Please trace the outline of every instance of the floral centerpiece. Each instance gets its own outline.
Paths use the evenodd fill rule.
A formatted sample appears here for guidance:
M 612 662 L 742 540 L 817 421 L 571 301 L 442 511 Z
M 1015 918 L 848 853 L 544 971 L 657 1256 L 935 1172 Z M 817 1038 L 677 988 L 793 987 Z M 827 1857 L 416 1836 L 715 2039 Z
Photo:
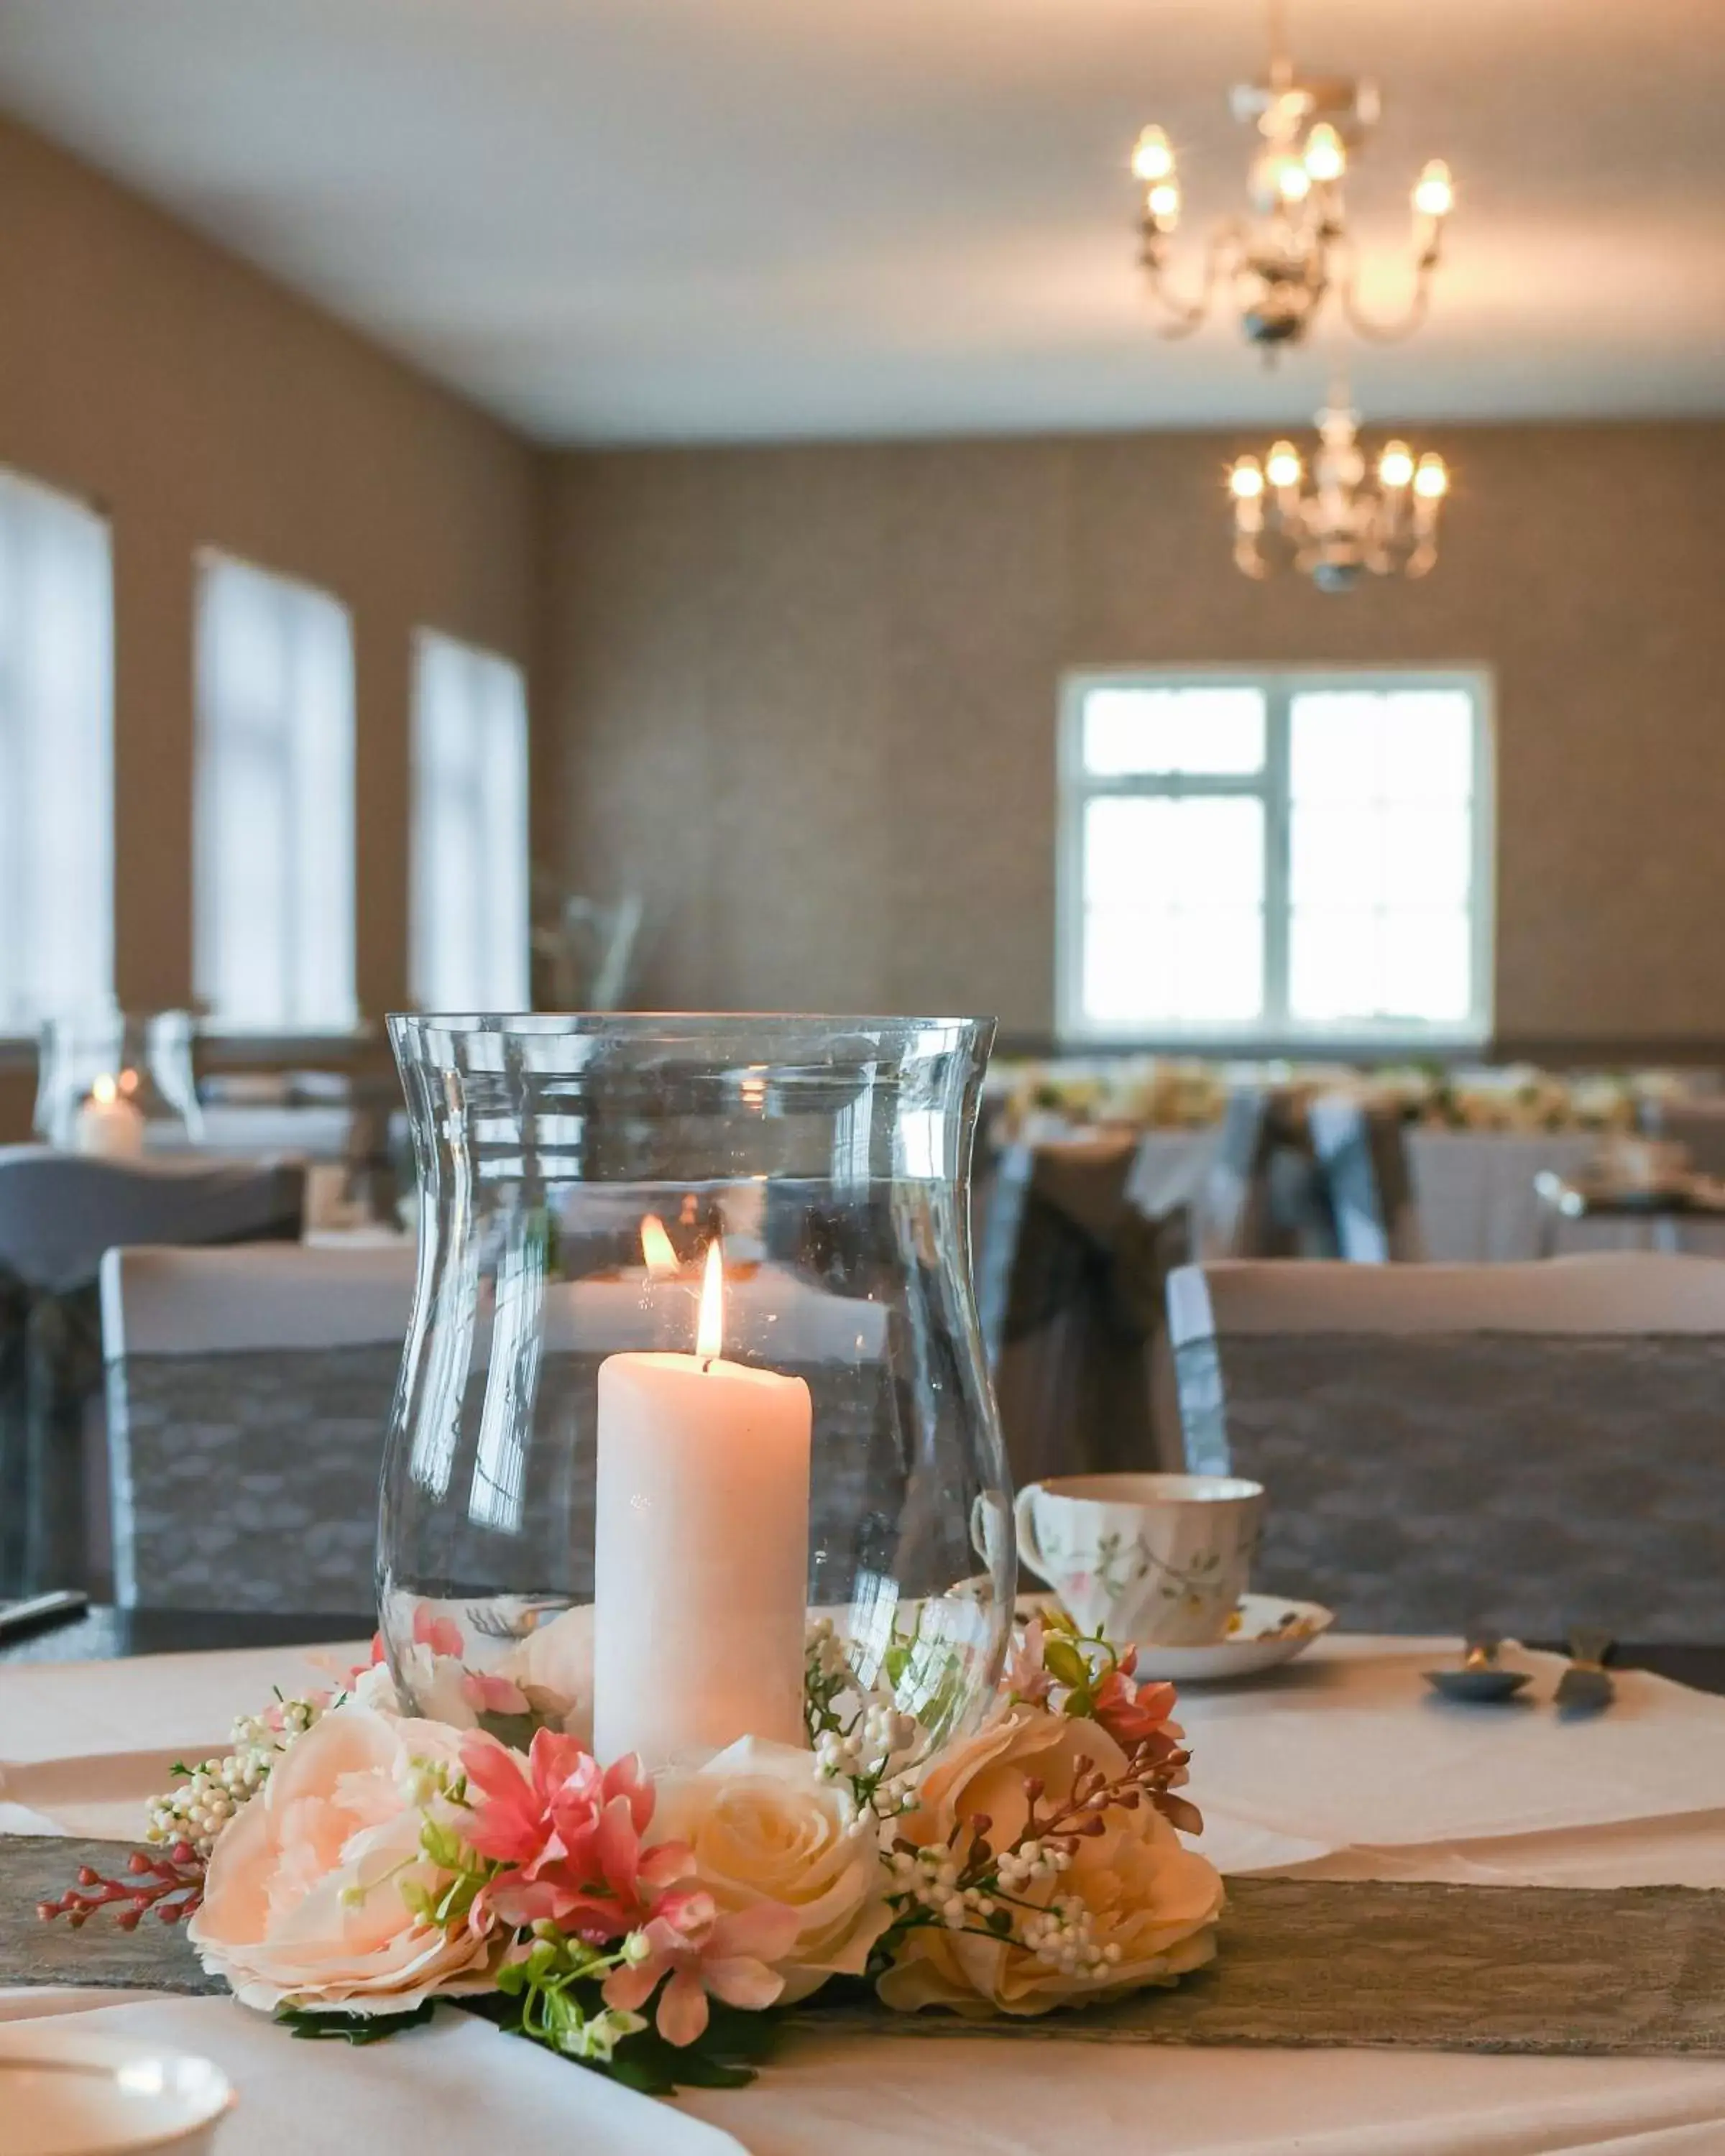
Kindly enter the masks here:
M 176 1788 L 150 1807 L 147 1844 L 117 1879 L 88 1873 L 43 1917 L 182 1922 L 203 1962 L 246 2004 L 290 2021 L 297 2034 L 375 2040 L 455 2001 L 553 2051 L 650 2090 L 745 2077 L 771 2015 L 833 1984 L 869 1984 L 892 2008 L 1029 2016 L 1173 1982 L 1213 1955 L 1223 1889 L 1214 1868 L 1180 1839 L 1200 1830 L 1172 1686 L 1135 1685 L 1134 1656 L 1051 1616 L 1020 1631 L 996 1708 L 977 1732 L 931 1756 L 922 1725 L 882 1695 L 860 1693 L 829 1621 L 810 1629 L 805 1676 L 807 1748 L 748 1739 L 647 1774 L 633 1756 L 602 1762 L 583 1737 L 549 1725 L 513 1730 L 517 1699 L 452 1697 L 457 1723 L 403 1714 L 381 1650 L 331 1692 L 277 1703 L 237 1726 L 230 1754 L 181 1771 Z M 418 1626 L 429 1655 L 459 1652 L 430 1610 Z

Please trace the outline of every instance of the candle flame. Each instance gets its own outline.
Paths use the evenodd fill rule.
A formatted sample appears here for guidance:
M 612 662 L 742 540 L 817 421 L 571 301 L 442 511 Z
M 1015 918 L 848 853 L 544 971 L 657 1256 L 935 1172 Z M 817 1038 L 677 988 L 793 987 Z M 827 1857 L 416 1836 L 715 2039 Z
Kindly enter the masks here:
M 640 1237 L 643 1255 L 648 1272 L 654 1280 L 674 1278 L 680 1268 L 675 1250 L 662 1223 L 657 1216 L 649 1214 L 641 1223 Z
M 704 1360 L 720 1357 L 722 1347 L 723 1281 L 721 1245 L 716 1236 L 707 1249 L 697 1328 L 697 1355 Z
M 110 1075 L 105 1074 L 95 1077 L 91 1090 L 93 1099 L 99 1104 L 105 1106 L 112 1105 L 117 1098 L 117 1089 L 115 1079 Z

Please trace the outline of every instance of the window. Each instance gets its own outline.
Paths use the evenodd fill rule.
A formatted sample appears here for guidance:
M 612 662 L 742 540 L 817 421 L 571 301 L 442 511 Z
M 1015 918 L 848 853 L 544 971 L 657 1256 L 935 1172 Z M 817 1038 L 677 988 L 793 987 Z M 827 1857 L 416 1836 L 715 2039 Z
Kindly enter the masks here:
M 112 600 L 110 533 L 105 519 L 81 502 L 8 474 L 0 473 L 0 1031 L 33 1031 L 45 1017 L 106 1004 L 112 990 Z
M 1185 675 L 1081 676 L 1069 682 L 1063 727 L 1060 1001 L 1063 1037 L 1141 1041 L 1464 1043 L 1483 1040 L 1491 1024 L 1491 747 L 1485 677 L 1464 674 Z
M 218 1023 L 254 1030 L 346 1029 L 354 1024 L 354 692 L 351 628 L 347 611 L 330 595 L 221 556 L 207 556 L 201 567 L 198 612 L 194 942 L 196 988 Z
M 523 1010 L 530 1004 L 526 708 L 522 671 L 507 660 L 427 631 L 417 639 L 413 697 L 410 985 L 418 1006 L 429 1010 Z

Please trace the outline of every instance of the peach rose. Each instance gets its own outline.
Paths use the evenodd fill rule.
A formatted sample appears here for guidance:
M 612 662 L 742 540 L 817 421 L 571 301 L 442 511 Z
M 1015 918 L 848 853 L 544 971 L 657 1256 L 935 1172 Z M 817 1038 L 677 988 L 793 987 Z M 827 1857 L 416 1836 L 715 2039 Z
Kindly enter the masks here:
M 790 1947 L 768 1964 L 784 1980 L 778 2000 L 788 2005 L 809 1996 L 833 1974 L 863 1974 L 870 1951 L 891 1920 L 873 1820 L 860 1817 L 848 1787 L 819 1776 L 812 1753 L 799 1748 L 745 1738 L 693 1770 L 661 1774 L 650 1840 L 684 1841 L 694 1854 L 694 1879 L 723 1912 L 739 1913 L 767 1903 L 793 1910 L 798 1921 Z
M 286 1751 L 264 1788 L 218 1837 L 209 1863 L 203 1903 L 187 1928 L 206 1968 L 226 1979 L 243 2003 L 269 2011 L 281 2004 L 364 2013 L 408 2011 L 434 1994 L 491 1989 L 490 1942 L 465 1929 L 450 1935 L 414 1916 L 401 1890 L 415 1884 L 435 1896 L 450 1878 L 420 1853 L 421 1808 L 427 1789 L 421 1761 L 459 1773 L 455 1736 L 440 1725 L 347 1706 L 327 1714 Z
M 1090 1971 L 1065 1972 L 1020 1943 L 984 1935 L 980 1926 L 950 1929 L 938 1923 L 911 1929 L 877 1988 L 886 2004 L 906 2011 L 937 2005 L 975 2019 L 996 2011 L 1032 2016 L 1065 2005 L 1106 2002 L 1150 1984 L 1168 1984 L 1211 1958 L 1224 1892 L 1219 1876 L 1206 1859 L 1186 1849 L 1167 1819 L 1145 1802 L 1131 1810 L 1110 1808 L 1102 1834 L 1077 1839 L 1069 1867 L 1057 1879 L 1018 1889 L 1018 1898 L 1043 1906 L 1070 1897 L 1081 1902 L 1106 1962 Z M 986 1815 L 993 1848 L 1006 1851 L 1023 1835 L 1028 1816 L 1027 1777 L 1040 1779 L 1044 1816 L 1070 1794 L 1083 1759 L 1111 1779 L 1126 1772 L 1127 1757 L 1106 1731 L 1093 1722 L 1020 1707 L 946 1753 L 922 1784 L 919 1807 L 899 1823 L 901 1837 L 922 1847 L 941 1842 L 961 1858 L 972 1837 L 967 1822 Z

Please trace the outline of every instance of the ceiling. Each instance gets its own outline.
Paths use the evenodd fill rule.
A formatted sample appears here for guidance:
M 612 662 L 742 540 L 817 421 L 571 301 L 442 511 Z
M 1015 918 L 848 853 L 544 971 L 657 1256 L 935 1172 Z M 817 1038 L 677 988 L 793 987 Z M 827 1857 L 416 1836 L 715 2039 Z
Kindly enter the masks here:
M 1133 192 L 1124 160 L 1141 123 L 1158 117 L 1180 147 L 1191 226 L 1240 205 L 1246 141 L 1227 116 L 1226 87 L 1262 66 L 1264 0 L 0 0 L 0 105 L 543 440 L 595 442 L 994 432 L 1294 421 L 1319 403 L 1329 360 L 1314 352 L 1268 370 L 1218 323 L 1184 345 L 1160 342 L 1133 266 Z M 1461 197 L 1430 326 L 1406 347 L 1358 354 L 1354 381 L 1369 418 L 1420 420 L 1725 413 L 1725 5 L 1712 0 L 1291 0 L 1294 50 L 1308 66 L 1376 75 L 1386 116 L 1349 188 L 1380 305 L 1399 295 L 1408 183 L 1426 155 L 1450 160 Z

